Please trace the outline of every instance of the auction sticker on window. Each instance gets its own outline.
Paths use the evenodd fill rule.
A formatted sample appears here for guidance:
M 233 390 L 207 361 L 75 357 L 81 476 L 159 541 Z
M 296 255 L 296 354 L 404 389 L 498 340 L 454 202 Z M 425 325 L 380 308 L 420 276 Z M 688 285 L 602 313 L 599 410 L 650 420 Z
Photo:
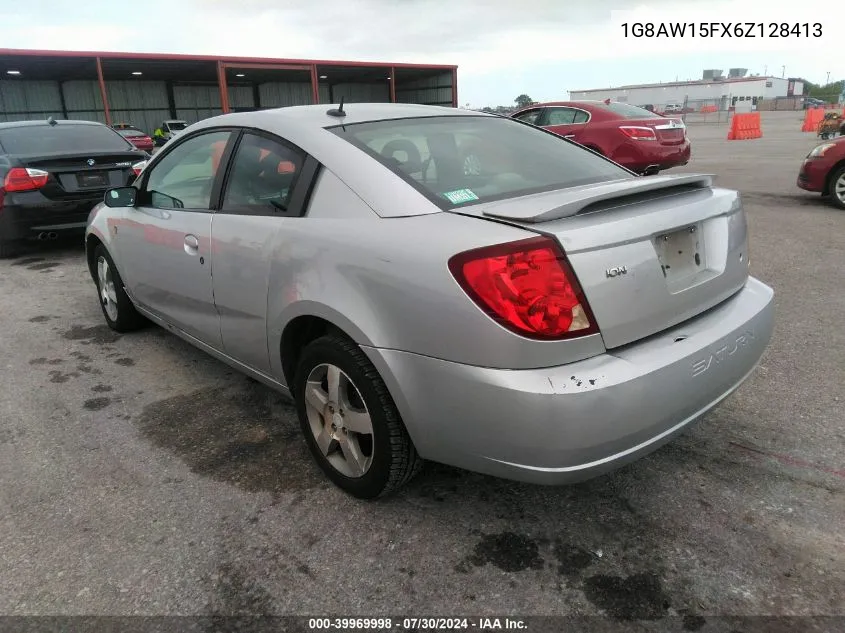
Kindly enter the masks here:
M 470 189 L 461 189 L 441 194 L 454 204 L 460 204 L 477 200 L 480 198 Z

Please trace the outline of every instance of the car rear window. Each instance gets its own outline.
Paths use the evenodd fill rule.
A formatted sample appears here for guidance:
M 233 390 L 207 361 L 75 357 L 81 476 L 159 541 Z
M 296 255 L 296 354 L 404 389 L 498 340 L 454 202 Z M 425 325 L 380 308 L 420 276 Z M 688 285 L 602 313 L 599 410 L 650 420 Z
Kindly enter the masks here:
M 628 119 L 638 119 L 647 118 L 652 119 L 656 117 L 655 113 L 640 107 L 618 102 L 612 102 L 609 104 L 602 104 L 600 107 L 611 111 L 618 115 Z
M 331 131 L 355 145 L 400 176 L 444 210 L 475 203 L 516 197 L 528 194 L 633 177 L 627 170 L 580 147 L 542 130 L 504 117 L 447 116 L 401 119 L 335 126 Z
M 182 121 L 171 121 L 166 123 L 169 129 L 175 131 L 179 131 L 183 130 L 187 128 L 187 123 Z
M 141 137 L 147 135 L 143 132 L 138 130 L 126 129 L 122 129 L 117 131 L 124 137 Z
M 6 153 L 26 155 L 95 151 L 121 151 L 133 148 L 131 144 L 110 128 L 100 125 L 59 124 L 55 125 L 31 125 L 7 128 L 0 130 L 0 143 Z

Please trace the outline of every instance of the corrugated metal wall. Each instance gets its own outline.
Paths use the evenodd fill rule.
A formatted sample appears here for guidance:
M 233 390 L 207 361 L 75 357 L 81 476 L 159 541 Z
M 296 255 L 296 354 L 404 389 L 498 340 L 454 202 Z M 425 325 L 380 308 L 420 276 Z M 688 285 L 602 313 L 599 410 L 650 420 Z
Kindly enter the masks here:
M 390 102 L 390 93 L 389 82 L 385 80 L 384 82 L 376 83 L 358 83 L 338 84 L 332 85 L 332 101 L 339 102 L 342 96 L 346 103 L 377 103 Z
M 231 108 L 253 108 L 255 107 L 253 90 L 251 86 L 228 86 L 228 92 L 229 104 Z
M 452 74 L 450 70 L 441 74 L 425 78 L 412 80 L 403 80 L 397 76 L 395 92 L 397 103 L 416 103 L 420 104 L 452 106 Z
M 59 83 L 55 81 L 11 80 L 0 80 L 0 121 L 12 121 L 32 119 L 44 119 L 51 115 L 57 118 L 63 118 L 59 88 Z
M 303 105 L 312 103 L 312 88 L 310 82 L 272 82 L 259 85 L 260 104 L 262 108 L 273 108 L 298 105 Z
M 151 134 L 164 120 L 171 118 L 169 107 L 166 81 L 107 81 L 106 86 L 108 99 L 113 123 L 126 123 L 139 128 Z
M 215 84 L 206 85 L 173 85 L 174 100 L 176 108 L 176 117 L 185 121 L 190 124 L 194 123 L 200 120 L 221 114 L 222 110 L 219 87 Z

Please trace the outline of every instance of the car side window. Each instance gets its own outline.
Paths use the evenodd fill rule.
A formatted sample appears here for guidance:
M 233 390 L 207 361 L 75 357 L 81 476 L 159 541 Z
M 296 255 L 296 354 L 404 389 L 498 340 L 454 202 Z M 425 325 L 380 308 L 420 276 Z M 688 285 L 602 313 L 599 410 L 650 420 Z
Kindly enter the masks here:
M 520 114 L 515 117 L 516 119 L 536 126 L 542 112 L 542 108 L 538 108 Z
M 567 125 L 575 122 L 575 118 L 576 110 L 569 108 L 559 107 L 561 108 L 550 108 L 549 111 L 546 125 L 552 126 L 557 125 Z
M 151 169 L 145 188 L 152 207 L 164 209 L 182 209 L 209 210 L 211 205 L 211 194 L 220 161 L 231 134 L 229 131 L 217 131 L 196 136 L 181 142 L 170 151 Z
M 573 123 L 580 124 L 587 123 L 589 119 L 589 115 L 586 111 L 580 110 L 575 110 L 575 113 Z
M 295 184 L 304 162 L 304 157 L 301 152 L 271 138 L 245 132 L 237 148 L 227 182 L 223 205 L 224 212 L 236 208 L 248 213 L 283 212 L 287 211 Z

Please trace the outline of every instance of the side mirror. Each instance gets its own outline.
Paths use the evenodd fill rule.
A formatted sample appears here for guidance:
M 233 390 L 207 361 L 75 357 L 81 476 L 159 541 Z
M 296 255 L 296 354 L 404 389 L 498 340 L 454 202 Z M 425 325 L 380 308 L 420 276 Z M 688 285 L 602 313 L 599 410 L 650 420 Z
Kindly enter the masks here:
M 138 191 L 135 187 L 127 186 L 108 189 L 105 194 L 104 198 L 104 202 L 107 207 L 114 208 L 121 208 L 134 207 L 136 202 L 136 198 Z

